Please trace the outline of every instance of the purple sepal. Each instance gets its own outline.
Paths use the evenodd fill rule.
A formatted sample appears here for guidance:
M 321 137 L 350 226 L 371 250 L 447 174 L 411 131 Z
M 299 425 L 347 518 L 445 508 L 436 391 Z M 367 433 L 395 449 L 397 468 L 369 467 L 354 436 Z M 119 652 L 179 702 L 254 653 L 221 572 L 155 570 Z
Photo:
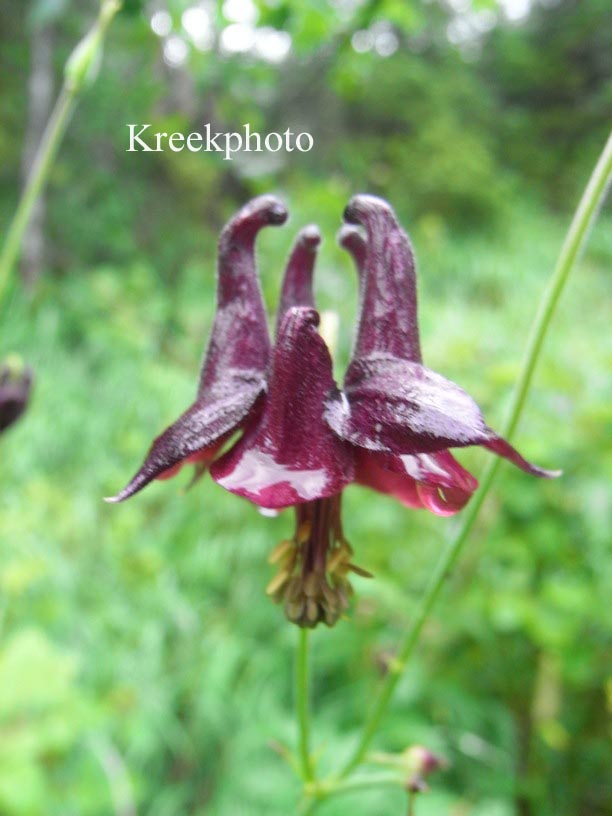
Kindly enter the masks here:
M 351 443 L 373 450 L 401 454 L 427 453 L 474 444 L 479 444 L 489 438 L 490 433 L 476 404 L 467 393 L 451 382 L 417 363 L 390 357 L 371 358 L 353 361 L 348 368 L 344 390 L 349 404 L 342 411 L 337 400 L 327 413 L 327 419 L 334 431 Z
M 261 381 L 250 383 L 236 380 L 220 383 L 218 399 L 209 394 L 207 400 L 195 403 L 174 423 L 155 439 L 142 466 L 133 478 L 121 492 L 107 501 L 120 502 L 135 494 L 156 478 L 168 478 L 179 472 L 181 464 L 189 461 L 201 463 L 212 459 L 222 443 L 235 431 L 240 428 L 249 417 L 257 412 L 256 400 L 265 384 Z
M 329 393 L 337 390 L 333 380 L 331 359 L 327 347 L 317 331 L 319 317 L 315 310 L 306 308 L 291 308 L 283 319 L 274 351 L 267 399 L 259 422 L 248 427 L 243 437 L 225 454 L 214 462 L 210 469 L 211 475 L 221 486 L 252 501 L 262 507 L 277 509 L 337 494 L 354 479 L 353 457 L 350 448 L 334 435 L 322 419 L 324 401 Z
M 510 445 L 493 432 L 486 424 L 475 401 L 457 385 L 419 364 L 393 358 L 380 357 L 353 361 L 348 369 L 344 391 L 347 400 L 336 399 L 328 400 L 325 417 L 329 425 L 343 439 L 365 449 L 393 454 L 399 456 L 436 453 L 450 448 L 483 445 L 527 472 L 537 476 L 552 477 L 559 475 L 557 471 L 547 471 L 529 463 Z
M 554 470 L 544 469 L 529 462 L 511 445 L 504 439 L 491 432 L 491 436 L 487 441 L 483 442 L 483 446 L 500 456 L 506 459 L 522 470 L 532 475 L 544 478 L 556 478 L 562 475 L 562 470 Z

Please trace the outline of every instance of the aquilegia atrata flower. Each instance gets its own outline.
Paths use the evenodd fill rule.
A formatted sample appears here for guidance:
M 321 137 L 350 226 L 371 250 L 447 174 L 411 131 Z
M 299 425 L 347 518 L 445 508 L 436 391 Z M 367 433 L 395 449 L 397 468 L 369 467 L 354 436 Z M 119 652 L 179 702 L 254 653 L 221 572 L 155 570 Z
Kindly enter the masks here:
M 255 233 L 267 223 L 282 223 L 287 215 L 277 199 L 262 197 L 243 208 L 222 233 L 219 248 L 218 310 L 195 404 L 154 443 L 141 469 L 114 501 L 125 499 L 154 479 L 173 475 L 185 461 L 195 461 L 200 473 L 208 467 L 216 483 L 266 509 L 296 508 L 296 534 L 276 548 L 271 557 L 279 571 L 267 590 L 277 602 L 283 602 L 289 619 L 302 626 L 333 625 L 347 607 L 351 589 L 348 572 L 369 575 L 351 562 L 352 551 L 341 530 L 340 505 L 343 489 L 354 481 L 392 495 L 410 507 L 425 507 L 440 515 L 449 515 L 464 507 L 478 483 L 450 454 L 448 448 L 482 444 L 535 476 L 556 476 L 528 463 L 510 445 L 487 427 L 476 404 L 462 389 L 422 365 L 417 323 L 415 268 L 409 239 L 399 226 L 388 203 L 363 194 L 351 200 L 344 219 L 365 229 L 365 239 L 356 227 L 345 225 L 339 240 L 352 253 L 359 273 L 360 311 L 354 348 L 342 391 L 333 382 L 331 355 L 318 331 L 319 317 L 313 302 L 312 273 L 320 235 L 314 226 L 300 232 L 284 275 L 274 349 L 270 348 L 253 255 Z M 238 428 L 244 433 L 225 453 L 223 445 Z

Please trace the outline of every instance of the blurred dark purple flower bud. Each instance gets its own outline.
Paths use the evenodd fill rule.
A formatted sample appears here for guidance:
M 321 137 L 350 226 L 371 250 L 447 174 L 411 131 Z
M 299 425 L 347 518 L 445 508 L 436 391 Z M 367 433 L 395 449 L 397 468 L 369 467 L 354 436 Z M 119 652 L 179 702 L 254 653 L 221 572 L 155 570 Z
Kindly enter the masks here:
M 19 361 L 7 360 L 0 367 L 0 432 L 3 432 L 20 418 L 27 408 L 30 397 L 33 380 L 32 370 L 28 367 L 23 367 Z

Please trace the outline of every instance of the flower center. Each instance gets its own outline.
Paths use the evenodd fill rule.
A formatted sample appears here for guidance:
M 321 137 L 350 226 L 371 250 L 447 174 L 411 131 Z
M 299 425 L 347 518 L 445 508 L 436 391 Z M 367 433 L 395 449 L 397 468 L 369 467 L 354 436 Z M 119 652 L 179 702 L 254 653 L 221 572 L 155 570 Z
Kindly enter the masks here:
M 313 628 L 320 622 L 332 627 L 347 608 L 353 589 L 347 578 L 349 572 L 354 572 L 365 577 L 371 577 L 370 573 L 351 563 L 353 551 L 343 534 L 340 516 L 341 493 L 329 498 L 320 499 L 296 505 L 296 530 L 293 538 L 283 541 L 274 549 L 269 558 L 270 563 L 278 565 L 278 572 L 268 586 L 266 591 L 276 603 L 282 603 L 288 619 L 299 626 Z

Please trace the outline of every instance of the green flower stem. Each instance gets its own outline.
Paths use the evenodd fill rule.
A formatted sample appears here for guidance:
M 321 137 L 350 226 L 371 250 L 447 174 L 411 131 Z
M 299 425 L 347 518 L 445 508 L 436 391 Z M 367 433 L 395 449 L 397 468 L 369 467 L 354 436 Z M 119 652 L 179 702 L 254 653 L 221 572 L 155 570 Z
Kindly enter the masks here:
M 302 778 L 306 783 L 313 782 L 315 777 L 310 752 L 310 684 L 309 661 L 309 640 L 310 630 L 305 628 L 298 628 L 298 642 L 295 667 L 295 699 L 298 727 L 298 755 Z
M 605 197 L 606 190 L 612 176 L 612 138 L 611 134 L 596 165 L 578 206 L 566 236 L 555 268 L 541 302 L 534 322 L 502 435 L 510 439 L 519 421 L 547 331 L 569 275 L 585 243 L 590 228 Z M 426 621 L 439 595 L 447 577 L 454 565 L 474 524 L 494 479 L 500 460 L 494 457 L 489 463 L 483 475 L 480 488 L 469 505 L 458 532 L 445 549 L 426 588 L 411 625 L 405 635 L 364 726 L 364 730 L 354 753 L 337 778 L 344 779 L 363 761 L 399 681 L 413 652 Z
M 121 7 L 119 0 L 103 0 L 98 17 L 92 28 L 73 52 L 67 63 L 63 85 L 42 136 L 32 167 L 12 221 L 6 235 L 0 256 L 0 303 L 10 279 L 11 272 L 18 258 L 23 236 L 30 220 L 33 208 L 43 189 L 80 93 L 95 77 L 96 65 L 100 58 L 103 37 L 112 20 Z
M 76 104 L 75 94 L 63 86 L 45 129 L 33 166 L 6 237 L 0 257 L 0 301 L 7 285 L 13 266 L 17 260 L 23 236 L 29 222 L 33 208 L 42 190 L 70 118 Z

